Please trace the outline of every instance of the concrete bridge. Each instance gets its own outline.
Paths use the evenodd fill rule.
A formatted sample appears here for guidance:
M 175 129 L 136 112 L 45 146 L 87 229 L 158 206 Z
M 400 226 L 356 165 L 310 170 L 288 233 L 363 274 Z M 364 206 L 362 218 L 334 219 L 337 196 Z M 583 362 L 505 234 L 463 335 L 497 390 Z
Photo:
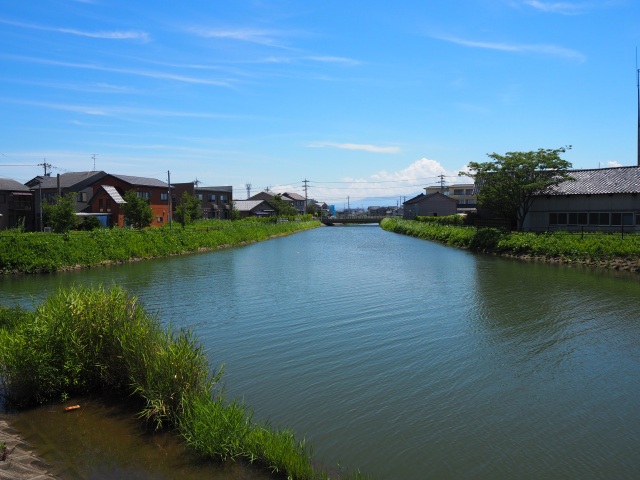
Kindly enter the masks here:
M 384 216 L 339 216 L 337 217 L 323 217 L 321 220 L 323 224 L 331 226 L 337 224 L 367 224 L 380 223 L 383 218 L 388 218 Z

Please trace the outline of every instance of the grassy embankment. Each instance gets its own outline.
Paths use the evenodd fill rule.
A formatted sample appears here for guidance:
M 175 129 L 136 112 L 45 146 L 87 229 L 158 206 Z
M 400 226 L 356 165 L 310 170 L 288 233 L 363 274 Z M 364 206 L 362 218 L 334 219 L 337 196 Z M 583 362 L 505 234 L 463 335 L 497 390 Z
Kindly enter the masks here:
M 139 416 L 155 429 L 174 429 L 200 454 L 219 461 L 242 461 L 269 469 L 279 478 L 302 479 L 322 479 L 328 477 L 325 471 L 314 465 L 311 448 L 287 429 L 277 429 L 267 424 L 254 421 L 248 407 L 236 401 L 227 401 L 217 387 L 222 371 L 210 372 L 206 354 L 190 332 L 162 328 L 157 318 L 146 313 L 136 299 L 117 287 L 109 289 L 72 287 L 52 295 L 33 311 L 15 307 L 0 306 L 0 391 L 11 404 L 24 405 L 62 400 L 72 395 L 91 394 L 113 395 L 117 398 L 128 396 L 139 402 Z M 341 478 L 364 478 L 359 472 Z
M 390 218 L 382 221 L 381 226 L 385 230 L 443 243 L 449 245 L 475 251 L 544 261 L 577 264 L 634 271 L 640 271 L 640 236 L 599 233 L 592 233 L 584 236 L 579 233 L 553 232 L 540 234 L 524 232 L 508 232 L 497 229 L 477 229 L 473 227 L 446 224 L 439 222 L 406 220 Z
M 196 222 L 185 229 L 175 222 L 172 228 L 152 228 L 143 230 L 121 229 L 97 229 L 90 232 L 72 231 L 67 234 L 11 232 L 0 233 L 0 273 L 38 273 L 93 266 L 188 253 L 237 245 L 317 227 L 321 223 L 313 220 L 284 222 L 280 223 L 256 219 L 245 219 L 236 221 L 220 220 L 204 220 Z

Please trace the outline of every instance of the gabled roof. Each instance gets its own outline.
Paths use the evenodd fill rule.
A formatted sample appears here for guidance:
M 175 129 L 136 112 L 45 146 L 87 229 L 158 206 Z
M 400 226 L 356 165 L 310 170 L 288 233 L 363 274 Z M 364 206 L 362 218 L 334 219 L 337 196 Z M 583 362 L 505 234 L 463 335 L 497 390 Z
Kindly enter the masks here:
M 575 180 L 564 181 L 556 187 L 552 187 L 543 193 L 545 195 L 576 195 L 599 194 L 632 193 L 640 193 L 640 166 L 632 166 L 628 167 L 620 167 L 596 169 L 572 170 L 568 172 Z
M 7 178 L 0 178 L 0 191 L 11 191 L 26 192 L 30 192 L 30 188 L 23 184 L 22 184 L 15 180 Z
M 39 185 L 40 182 L 43 189 L 58 188 L 58 177 L 59 177 L 60 187 L 62 189 L 71 189 L 75 188 L 82 189 L 91 185 L 103 177 L 107 175 L 105 171 L 87 171 L 85 172 L 67 172 L 59 175 L 59 176 L 38 176 L 27 182 L 26 185 L 32 188 L 40 188 Z
M 239 211 L 250 211 L 262 204 L 266 204 L 266 206 L 272 207 L 264 200 L 234 200 L 234 207 Z
M 168 184 L 160 180 L 152 178 L 133 176 L 124 175 L 116 174 L 109 174 L 110 176 L 120 180 L 131 185 L 168 188 Z
M 443 194 L 439 192 L 433 192 L 426 195 L 422 193 L 413 198 L 403 202 L 403 205 L 418 203 L 427 199 L 431 198 L 435 196 L 440 196 L 446 199 L 457 203 L 457 200 L 449 196 Z
M 305 197 L 304 197 L 299 194 L 292 192 L 287 192 L 283 193 L 283 196 L 288 197 L 293 200 L 298 201 L 304 201 L 305 199 Z

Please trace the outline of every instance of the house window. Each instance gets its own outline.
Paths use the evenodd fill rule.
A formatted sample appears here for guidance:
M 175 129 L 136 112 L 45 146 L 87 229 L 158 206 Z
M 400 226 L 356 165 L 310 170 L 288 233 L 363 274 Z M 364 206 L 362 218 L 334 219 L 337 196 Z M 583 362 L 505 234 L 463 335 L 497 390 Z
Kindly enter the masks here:
M 200 200 L 202 201 L 203 199 L 203 195 L 202 193 L 198 193 L 197 195 L 196 193 L 196 197 Z
M 79 202 L 86 202 L 87 200 L 87 193 L 85 192 L 81 192 L 76 195 L 76 201 Z
M 578 213 L 573 212 L 568 214 L 568 224 L 571 225 L 576 225 L 578 222 Z
M 566 225 L 567 223 L 567 214 L 565 213 L 558 213 L 557 216 L 557 223 L 560 225 Z
M 0 204 L 2 204 L 6 203 L 6 195 L 4 194 L 0 194 Z
M 464 189 L 454 189 L 454 190 L 453 194 L 456 195 L 461 196 L 459 195 L 464 195 Z
M 215 202 L 216 200 L 216 195 L 214 194 L 209 194 L 208 197 L 208 201 L 211 202 Z
M 106 199 L 106 210 L 107 212 L 111 212 L 111 199 Z
M 576 215 L 578 215 L 578 224 L 581 225 L 587 225 L 588 223 L 588 214 L 585 212 L 580 212 Z
M 99 213 L 100 212 L 104 212 L 104 208 L 103 199 L 99 199 L 98 204 Z
M 610 224 L 609 213 L 600 213 L 599 216 L 599 225 L 608 225 Z
M 623 214 L 615 212 L 617 213 L 611 213 L 611 225 L 622 225 L 622 215 Z
M 549 224 L 552 225 L 556 225 L 558 222 L 558 214 L 556 213 L 549 213 Z
M 466 195 L 473 195 L 473 189 L 466 189 L 465 192 Z
M 589 225 L 598 225 L 599 219 L 599 214 L 597 213 L 592 212 L 590 213 L 589 214 Z
M 633 225 L 633 221 L 634 217 L 633 213 L 622 213 L 622 225 Z
M 164 192 L 160 194 L 160 200 L 163 201 L 167 201 L 168 199 L 168 193 Z
M 163 221 L 163 217 L 156 217 L 156 219 L 158 223 L 162 223 Z
M 223 202 L 227 202 L 228 200 L 227 195 L 220 195 L 220 200 Z
M 150 193 L 147 191 L 138 191 L 136 193 L 139 198 L 146 199 L 148 200 L 150 197 Z

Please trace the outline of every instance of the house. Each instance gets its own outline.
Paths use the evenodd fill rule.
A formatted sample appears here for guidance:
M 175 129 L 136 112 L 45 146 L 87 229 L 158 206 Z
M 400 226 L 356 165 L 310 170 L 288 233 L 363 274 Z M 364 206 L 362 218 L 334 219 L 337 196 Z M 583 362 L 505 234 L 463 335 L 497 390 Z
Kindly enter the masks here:
M 275 210 L 273 206 L 269 204 L 266 200 L 257 199 L 255 200 L 236 200 L 233 202 L 234 208 L 238 211 L 240 218 L 244 218 L 253 216 L 258 217 L 265 217 L 275 215 Z
M 434 186 L 426 187 L 425 190 L 426 194 L 439 192 L 456 200 L 457 202 L 457 213 L 466 213 L 471 211 L 475 211 L 477 203 L 477 196 L 474 184 L 454 184 L 449 186 Z
M 537 231 L 555 230 L 574 231 L 640 231 L 640 166 L 574 170 L 568 172 L 574 180 L 567 180 L 536 196 L 524 221 L 524 230 Z
M 247 199 L 250 200 L 263 200 L 268 202 L 276 196 L 277 194 L 265 191 L 259 193 L 252 196 Z M 289 204 L 293 207 L 294 205 L 294 200 L 290 197 L 283 195 L 285 194 L 280 194 L 283 201 L 287 202 Z
M 289 199 L 293 202 L 293 206 L 299 214 L 306 214 L 306 201 L 305 197 L 304 197 L 299 194 L 292 192 L 286 192 L 282 194 L 282 199 Z
M 442 216 L 455 215 L 457 212 L 457 200 L 438 191 L 433 193 L 425 194 L 422 193 L 415 197 L 403 203 L 404 210 L 403 219 L 414 219 L 418 216 Z
M 26 230 L 32 230 L 34 225 L 34 195 L 28 187 L 14 180 L 6 178 L 0 178 L 0 230 L 19 227 L 23 228 Z
M 138 196 L 149 201 L 153 214 L 153 219 L 151 226 L 162 226 L 168 221 L 169 193 L 169 185 L 163 181 L 151 178 L 111 174 L 107 174 L 93 184 L 93 194 L 89 202 L 91 212 L 109 214 L 107 226 L 114 226 L 125 227 L 124 213 L 122 207 L 125 202 L 123 198 L 127 191 L 134 190 Z
M 202 209 L 202 218 L 231 219 L 231 205 L 233 205 L 233 190 L 232 186 L 221 186 L 199 187 L 196 182 L 190 182 L 188 183 L 178 183 L 172 184 L 172 208 L 174 212 L 184 192 L 197 197 L 200 201 Z
M 71 193 L 75 194 L 75 208 L 76 212 L 82 212 L 86 213 L 90 212 L 89 200 L 93 195 L 93 185 L 102 178 L 107 175 L 105 171 L 89 171 L 85 172 L 70 172 L 59 174 L 54 177 L 50 176 L 37 176 L 27 182 L 26 185 L 32 191 L 35 200 L 34 204 L 35 224 L 37 230 L 42 230 L 43 225 L 40 225 L 41 214 L 42 210 L 41 206 L 42 202 L 53 203 L 56 196 L 65 195 Z

